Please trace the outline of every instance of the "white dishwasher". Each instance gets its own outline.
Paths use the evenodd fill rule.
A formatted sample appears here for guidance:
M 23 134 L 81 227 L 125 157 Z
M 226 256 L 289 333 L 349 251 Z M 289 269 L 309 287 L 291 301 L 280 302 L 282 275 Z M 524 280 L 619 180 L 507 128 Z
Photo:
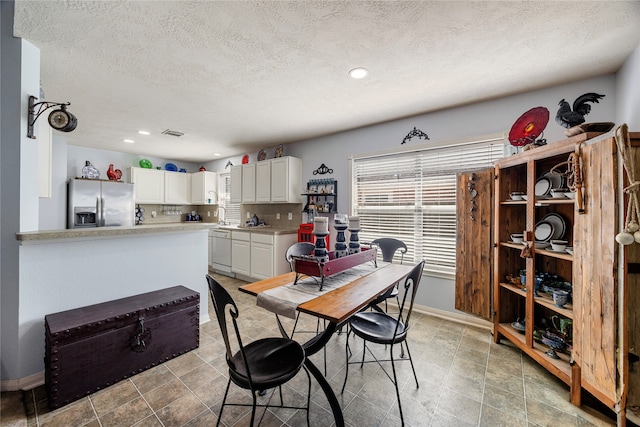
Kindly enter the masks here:
M 231 269 L 231 231 L 229 230 L 215 229 L 210 232 L 212 237 L 211 242 L 212 261 L 211 264 L 212 269 L 218 273 L 234 277 L 235 275 Z

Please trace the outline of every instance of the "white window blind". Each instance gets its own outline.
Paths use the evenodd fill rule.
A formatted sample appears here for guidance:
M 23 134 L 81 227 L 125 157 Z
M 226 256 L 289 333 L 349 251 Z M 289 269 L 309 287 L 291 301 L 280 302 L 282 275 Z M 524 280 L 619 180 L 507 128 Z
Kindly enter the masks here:
M 351 159 L 352 175 L 352 213 L 360 217 L 360 241 L 367 242 L 379 237 L 393 237 L 404 241 L 408 248 L 404 261 L 416 263 L 425 258 L 425 270 L 436 275 L 450 277 L 455 275 L 456 255 L 456 173 L 481 169 L 492 166 L 494 161 L 503 156 L 504 141 L 501 137 L 488 140 L 467 142 L 460 144 L 362 157 Z
M 231 186 L 230 172 L 223 172 L 219 174 L 218 187 L 218 194 L 220 195 L 218 204 L 224 208 L 223 217 L 228 224 L 240 224 L 240 218 L 241 214 L 240 203 L 230 203 L 230 184 Z

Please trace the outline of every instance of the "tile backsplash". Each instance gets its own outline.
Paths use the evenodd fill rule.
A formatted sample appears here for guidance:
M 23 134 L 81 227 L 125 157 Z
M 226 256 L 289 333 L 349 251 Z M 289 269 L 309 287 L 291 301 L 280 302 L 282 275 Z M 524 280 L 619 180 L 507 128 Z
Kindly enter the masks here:
M 139 207 L 144 208 L 144 220 L 142 224 L 160 224 L 184 222 L 186 219 L 186 214 L 194 211 L 201 216 L 202 223 L 218 223 L 218 218 L 216 215 L 218 205 L 172 205 L 140 204 Z M 243 204 L 241 207 L 241 225 L 247 220 L 247 213 L 251 216 L 256 215 L 268 225 L 277 228 L 297 228 L 302 221 L 302 204 Z M 287 219 L 290 212 L 293 219 Z
M 186 219 L 186 214 L 194 211 L 201 216 L 202 222 L 215 223 L 219 219 L 214 215 L 217 209 L 217 205 L 168 205 L 146 204 L 140 204 L 139 207 L 144 208 L 144 219 L 143 224 L 160 224 L 184 222 Z M 155 218 L 153 214 L 155 212 Z
M 243 204 L 241 207 L 241 224 L 248 220 L 247 215 L 251 216 L 255 215 L 266 224 L 276 228 L 297 228 L 302 221 L 302 204 Z M 292 219 L 288 220 L 288 213 L 292 214 Z

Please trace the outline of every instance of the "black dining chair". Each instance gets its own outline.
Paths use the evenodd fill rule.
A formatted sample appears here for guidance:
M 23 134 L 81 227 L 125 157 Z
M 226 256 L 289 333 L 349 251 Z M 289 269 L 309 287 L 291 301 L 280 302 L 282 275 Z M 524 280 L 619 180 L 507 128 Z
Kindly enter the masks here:
M 285 254 L 285 258 L 289 264 L 291 272 L 295 271 L 295 257 L 312 256 L 315 248 L 315 244 L 308 242 L 298 242 L 291 245 L 287 250 Z M 296 332 L 296 328 L 301 314 L 298 311 L 291 334 L 291 339 Z M 323 348 L 324 362 L 324 370 L 325 376 L 327 371 L 326 360 L 326 348 Z M 315 334 L 320 333 L 320 320 L 318 317 Z M 299 333 L 313 333 L 313 331 L 297 331 Z
M 420 283 L 425 262 L 422 261 L 412 268 L 404 282 L 401 300 L 400 309 L 396 316 L 377 311 L 362 311 L 353 315 L 349 321 L 349 330 L 346 341 L 346 360 L 345 377 L 341 393 L 344 392 L 348 377 L 349 365 L 359 363 L 362 369 L 364 363 L 377 362 L 395 386 L 402 426 L 404 422 L 395 363 L 401 361 L 409 361 L 413 372 L 417 388 L 419 386 L 417 377 L 407 341 L 407 337 L 410 326 L 410 319 L 414 304 L 416 292 Z M 364 342 L 362 361 L 350 361 L 349 338 L 350 334 L 363 338 Z M 366 343 L 390 346 L 389 359 L 378 359 Z M 394 345 L 404 343 L 408 358 L 394 358 Z M 392 370 L 391 376 L 381 362 L 390 362 Z M 371 359 L 365 360 L 366 352 L 370 353 Z
M 239 311 L 236 304 L 230 294 L 211 275 L 206 276 L 214 309 L 216 314 L 226 349 L 226 360 L 229 370 L 229 377 L 218 417 L 218 421 L 216 425 L 220 424 L 224 406 L 252 406 L 250 426 L 253 426 L 257 407 L 265 408 L 259 421 L 259 425 L 269 407 L 295 409 L 305 409 L 307 416 L 307 425 L 309 425 L 309 407 L 311 388 L 311 382 L 309 373 L 304 365 L 305 359 L 305 351 L 299 343 L 290 339 L 278 337 L 258 339 L 248 344 L 243 344 L 238 324 Z M 284 405 L 281 386 L 296 376 L 303 368 L 308 378 L 307 407 L 290 406 Z M 231 382 L 243 389 L 250 390 L 252 395 L 252 404 L 232 403 L 226 402 Z M 266 404 L 257 404 L 257 394 L 273 387 L 273 391 Z M 269 405 L 277 386 L 280 396 L 280 405 Z M 230 339 L 230 334 L 227 327 L 230 319 L 233 325 L 235 340 Z
M 290 268 L 290 271 L 295 271 L 294 264 L 294 257 L 309 256 L 313 255 L 313 252 L 315 248 L 315 244 L 308 242 L 298 242 L 291 245 L 287 250 L 285 254 L 285 258 L 289 264 Z
M 398 239 L 384 237 L 386 238 L 379 238 L 372 241 L 371 244 L 379 247 L 382 255 L 382 260 L 385 262 L 392 262 L 395 255 L 398 250 L 400 251 L 400 264 L 402 264 L 404 255 L 408 251 L 406 244 L 402 241 Z M 398 290 L 396 285 L 370 303 L 369 307 L 379 311 L 382 311 L 379 305 L 384 302 L 385 306 L 384 312 L 388 311 L 387 299 L 394 298 L 399 306 Z

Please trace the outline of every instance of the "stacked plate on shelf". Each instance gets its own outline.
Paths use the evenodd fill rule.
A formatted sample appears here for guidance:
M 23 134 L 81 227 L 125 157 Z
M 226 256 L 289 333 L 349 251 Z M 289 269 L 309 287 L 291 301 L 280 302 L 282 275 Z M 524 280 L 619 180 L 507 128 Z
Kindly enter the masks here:
M 564 180 L 562 176 L 557 175 L 547 172 L 540 177 L 536 180 L 535 189 L 535 196 L 539 198 L 544 198 L 551 197 L 551 190 L 555 188 L 562 188 Z
M 544 217 L 536 224 L 534 233 L 536 241 L 543 242 L 549 242 L 552 240 L 556 240 L 563 239 L 567 230 L 566 220 L 560 214 L 554 213 L 550 213 Z

